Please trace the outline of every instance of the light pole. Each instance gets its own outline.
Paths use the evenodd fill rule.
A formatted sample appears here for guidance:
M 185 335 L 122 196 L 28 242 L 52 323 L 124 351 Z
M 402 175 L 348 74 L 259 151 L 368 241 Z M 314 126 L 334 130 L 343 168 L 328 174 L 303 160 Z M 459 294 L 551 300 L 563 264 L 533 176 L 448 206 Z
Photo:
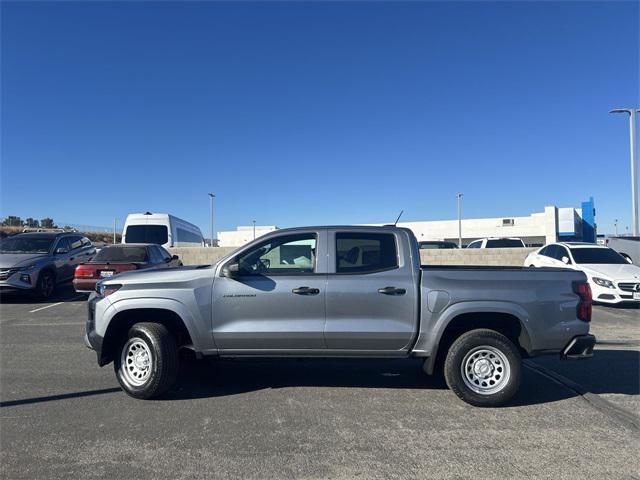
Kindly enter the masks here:
M 117 218 L 114 218 L 113 229 L 113 244 L 116 244 L 116 234 Z
M 461 205 L 463 193 L 457 193 L 456 197 L 457 197 L 458 219 L 458 224 L 459 248 L 462 248 L 461 219 L 461 211 L 462 205 Z
M 214 246 L 214 203 L 215 194 L 211 193 L 208 193 L 210 200 L 210 247 Z
M 254 241 L 256 237 L 256 233 L 255 229 L 256 225 L 256 221 L 254 219 L 253 222 L 253 237 Z
M 618 219 L 616 219 L 614 221 L 615 233 L 616 237 L 618 234 Z
M 640 110 L 633 108 L 621 108 L 611 110 L 610 113 L 629 113 L 630 145 L 631 169 L 632 197 L 632 219 L 633 235 L 636 236 L 640 235 L 639 230 L 638 207 L 637 173 L 637 160 L 636 135 L 635 113 Z

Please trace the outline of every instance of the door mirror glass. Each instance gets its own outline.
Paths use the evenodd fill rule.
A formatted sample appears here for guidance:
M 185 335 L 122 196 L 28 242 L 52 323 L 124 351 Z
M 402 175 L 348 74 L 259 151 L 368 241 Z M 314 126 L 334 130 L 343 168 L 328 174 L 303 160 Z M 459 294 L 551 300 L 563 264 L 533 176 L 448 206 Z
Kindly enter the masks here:
M 174 255 L 170 258 L 173 260 L 179 260 L 179 256 L 178 255 Z
M 221 273 L 223 277 L 233 278 L 233 277 L 237 276 L 239 271 L 239 267 L 237 263 L 234 263 L 224 266 Z

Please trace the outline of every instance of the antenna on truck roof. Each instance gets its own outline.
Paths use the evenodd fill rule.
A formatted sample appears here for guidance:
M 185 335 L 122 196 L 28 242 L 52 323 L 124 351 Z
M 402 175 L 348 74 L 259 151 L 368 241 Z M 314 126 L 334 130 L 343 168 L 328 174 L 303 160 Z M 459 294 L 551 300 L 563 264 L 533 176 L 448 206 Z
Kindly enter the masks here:
M 399 220 L 403 213 L 403 211 L 402 209 L 395 221 L 393 225 L 396 226 L 397 226 L 397 224 Z

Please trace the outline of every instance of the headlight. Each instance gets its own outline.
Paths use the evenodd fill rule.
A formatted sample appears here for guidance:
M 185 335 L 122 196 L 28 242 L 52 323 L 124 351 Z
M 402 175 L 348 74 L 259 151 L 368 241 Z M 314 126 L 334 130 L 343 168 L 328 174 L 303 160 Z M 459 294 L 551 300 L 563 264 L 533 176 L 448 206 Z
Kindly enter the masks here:
M 101 297 L 106 297 L 114 293 L 119 290 L 122 286 L 123 285 L 115 284 L 111 284 L 105 285 L 100 282 L 96 284 L 96 290 L 97 294 Z
M 615 287 L 612 281 L 597 277 L 592 277 L 592 280 L 598 285 L 602 287 L 609 288 L 615 288 Z

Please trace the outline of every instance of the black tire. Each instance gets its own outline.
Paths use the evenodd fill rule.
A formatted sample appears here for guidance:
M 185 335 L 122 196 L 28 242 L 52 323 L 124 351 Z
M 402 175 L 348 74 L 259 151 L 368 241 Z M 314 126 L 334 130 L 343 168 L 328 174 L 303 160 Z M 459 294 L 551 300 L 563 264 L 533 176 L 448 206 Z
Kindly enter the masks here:
M 175 383 L 179 368 L 179 360 L 177 344 L 172 334 L 161 324 L 144 322 L 133 325 L 128 332 L 127 337 L 121 341 L 114 359 L 114 370 L 119 383 L 125 392 L 133 397 L 141 399 L 149 399 L 158 397 L 170 389 Z M 149 365 L 138 368 L 137 360 L 141 359 L 139 365 L 143 364 L 145 358 L 149 358 Z
M 447 353 L 444 366 L 445 380 L 450 389 L 462 400 L 472 405 L 480 407 L 495 407 L 504 405 L 514 396 L 518 389 L 521 381 L 521 356 L 515 345 L 505 336 L 493 330 L 487 329 L 478 329 L 467 332 L 454 341 Z
M 46 300 L 50 298 L 54 292 L 56 287 L 56 282 L 55 275 L 49 270 L 44 270 L 39 274 L 37 283 L 36 288 L 34 293 L 36 298 L 40 300 Z

